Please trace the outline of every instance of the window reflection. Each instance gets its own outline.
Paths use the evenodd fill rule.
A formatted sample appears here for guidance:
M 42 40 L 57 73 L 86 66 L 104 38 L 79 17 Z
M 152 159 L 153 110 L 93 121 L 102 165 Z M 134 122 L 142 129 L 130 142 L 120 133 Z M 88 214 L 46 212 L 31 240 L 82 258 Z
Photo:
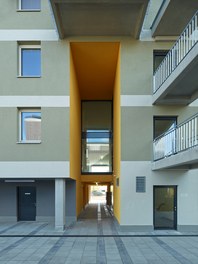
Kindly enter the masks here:
M 28 141 L 41 140 L 41 113 L 39 112 L 21 112 L 21 141 Z
M 41 50 L 39 49 L 21 48 L 21 76 L 41 76 Z
M 175 199 L 176 192 L 176 188 L 174 187 L 164 187 L 160 186 L 158 187 L 154 187 L 154 222 L 155 228 L 162 228 L 160 229 L 167 228 L 174 229 L 176 224 L 175 212 L 176 202 L 176 197 Z
M 111 149 L 112 141 L 111 132 L 108 130 L 87 130 L 87 132 L 83 133 L 83 137 L 82 141 L 83 147 L 83 169 L 82 167 L 83 172 L 98 173 L 103 173 L 107 172 L 107 173 L 112 171 L 111 164 L 112 157 L 111 156 Z
M 112 173 L 112 101 L 83 101 L 82 104 L 82 173 Z
M 21 9 L 24 10 L 40 10 L 41 8 L 41 0 L 21 0 Z

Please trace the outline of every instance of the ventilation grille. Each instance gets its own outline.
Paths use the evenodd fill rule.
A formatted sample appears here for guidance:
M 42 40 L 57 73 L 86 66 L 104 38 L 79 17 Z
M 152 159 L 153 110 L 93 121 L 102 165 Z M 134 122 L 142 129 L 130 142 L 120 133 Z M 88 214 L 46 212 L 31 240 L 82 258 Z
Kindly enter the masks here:
M 144 176 L 139 176 L 137 177 L 136 178 L 136 192 L 141 193 L 146 192 L 146 177 Z

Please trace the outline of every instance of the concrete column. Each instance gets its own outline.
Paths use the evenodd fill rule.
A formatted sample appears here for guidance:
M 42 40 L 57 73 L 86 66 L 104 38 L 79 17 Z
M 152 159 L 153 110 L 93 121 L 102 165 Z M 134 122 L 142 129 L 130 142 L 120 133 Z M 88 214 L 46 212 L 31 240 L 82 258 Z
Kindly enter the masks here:
M 63 231 L 65 227 L 65 196 L 66 184 L 65 179 L 55 179 L 55 229 Z

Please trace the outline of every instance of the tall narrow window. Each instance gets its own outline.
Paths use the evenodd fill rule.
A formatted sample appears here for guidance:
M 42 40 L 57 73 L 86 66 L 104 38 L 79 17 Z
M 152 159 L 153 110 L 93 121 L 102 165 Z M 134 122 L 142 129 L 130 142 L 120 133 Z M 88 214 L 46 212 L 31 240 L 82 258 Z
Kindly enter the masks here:
M 36 10 L 40 10 L 41 8 L 41 0 L 19 0 L 19 9 L 22 10 L 34 10 L 32 11 Z
M 153 70 L 154 74 L 155 72 L 163 60 L 166 56 L 168 52 L 168 50 L 154 50 L 153 53 Z
M 37 141 L 37 142 L 41 140 L 41 114 L 40 110 L 20 110 L 19 114 L 20 114 L 19 118 L 20 122 L 20 141 L 23 142 L 33 142 Z
M 112 173 L 112 102 L 108 101 L 87 101 L 82 103 L 82 173 Z
M 40 77 L 41 75 L 41 49 L 39 45 L 29 46 L 23 46 L 23 45 L 19 47 L 19 59 L 20 57 L 19 66 L 19 75 L 22 77 Z
M 177 117 L 173 116 L 167 117 L 169 116 L 157 116 L 155 117 L 154 118 L 154 132 L 153 130 L 154 138 L 154 160 L 157 160 L 166 157 L 175 153 L 176 149 L 176 138 L 175 129 L 177 121 Z

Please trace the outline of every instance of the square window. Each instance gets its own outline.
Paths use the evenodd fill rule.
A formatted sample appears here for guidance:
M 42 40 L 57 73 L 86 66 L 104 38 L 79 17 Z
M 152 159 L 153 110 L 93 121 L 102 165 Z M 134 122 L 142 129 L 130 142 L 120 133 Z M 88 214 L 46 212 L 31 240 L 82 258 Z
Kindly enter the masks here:
M 20 113 L 20 141 L 24 142 L 35 141 L 40 141 L 41 139 L 41 111 L 39 110 L 21 110 Z
M 41 8 L 41 0 L 19 0 L 20 2 L 19 1 L 20 8 L 18 9 L 23 10 L 40 10 Z
M 153 131 L 154 139 L 155 139 L 160 136 L 169 131 L 170 131 L 176 127 L 177 123 L 177 117 L 175 116 L 154 116 L 153 122 L 154 120 L 153 127 Z
M 19 75 L 23 77 L 40 77 L 41 75 L 41 50 L 40 46 L 20 46 L 19 52 L 21 53 L 19 54 L 20 60 L 19 70 L 20 69 Z

